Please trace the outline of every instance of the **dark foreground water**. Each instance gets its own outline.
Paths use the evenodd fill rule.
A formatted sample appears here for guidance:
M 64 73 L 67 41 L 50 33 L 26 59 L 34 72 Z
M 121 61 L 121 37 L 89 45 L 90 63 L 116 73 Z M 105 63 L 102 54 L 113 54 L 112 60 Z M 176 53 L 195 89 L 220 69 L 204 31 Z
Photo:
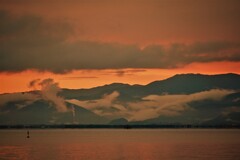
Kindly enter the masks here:
M 153 159 L 160 160 L 166 160 L 170 159 L 177 160 L 196 159 L 213 160 L 240 160 L 240 130 L 225 129 L 130 129 L 128 130 L 120 129 L 54 129 L 52 130 L 30 130 L 30 139 L 25 138 L 27 135 L 26 130 L 0 130 L 0 159 L 29 159 L 33 160 L 37 159 L 46 160 L 69 160 L 73 159 L 92 160 L 120 160 L 124 159 L 143 160 L 149 160 Z

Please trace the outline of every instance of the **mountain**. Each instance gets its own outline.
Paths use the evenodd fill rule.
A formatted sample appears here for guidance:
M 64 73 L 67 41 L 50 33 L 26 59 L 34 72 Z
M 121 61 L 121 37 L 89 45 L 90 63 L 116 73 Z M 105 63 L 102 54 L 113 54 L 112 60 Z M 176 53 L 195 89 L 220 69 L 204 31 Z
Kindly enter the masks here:
M 153 82 L 146 85 L 132 85 L 117 83 L 102 86 L 89 89 L 64 89 L 60 95 L 68 99 L 89 100 L 97 99 L 102 97 L 102 95 L 111 93 L 114 91 L 118 91 L 120 94 L 120 100 L 127 100 L 138 99 L 151 94 L 155 94 L 159 95 L 167 93 L 170 94 L 189 94 L 208 90 L 215 89 L 219 89 L 240 90 L 240 75 L 231 73 L 228 74 L 211 75 L 193 74 L 182 74 L 176 75 L 167 79 Z
M 69 110 L 69 112 L 58 112 L 53 105 L 55 104 L 52 104 L 43 100 L 38 100 L 30 104 L 23 107 L 18 107 L 22 104 L 24 104 L 24 101 L 16 102 L 11 102 L 1 107 L 0 125 L 1 124 L 70 124 L 74 123 L 81 124 L 101 124 L 109 122 L 106 118 L 99 116 L 92 112 L 88 110 L 78 106 L 71 104 L 67 103 L 67 106 Z M 74 114 L 70 111 L 74 108 Z
M 60 95 L 68 99 L 88 100 L 92 100 L 101 98 L 104 94 L 109 94 L 115 91 L 117 91 L 119 92 L 121 96 L 120 97 L 121 100 L 128 100 L 133 98 L 133 96 L 137 95 L 142 92 L 143 86 L 139 85 L 133 85 L 117 83 L 113 83 L 113 84 L 106 85 L 92 88 L 88 89 L 63 89 Z
M 176 75 L 172 77 L 165 80 L 152 82 L 146 86 L 146 91 L 147 89 L 148 93 L 155 94 L 160 94 L 164 92 L 171 94 L 189 94 L 197 92 L 199 92 L 212 89 L 223 89 L 236 90 L 240 89 L 240 75 L 231 73 L 229 74 L 210 75 L 194 74 L 184 74 Z
M 141 121 L 134 121 L 129 123 L 132 124 L 147 124 L 151 125 L 158 124 L 192 124 L 199 125 L 197 124 L 208 125 L 231 125 L 229 124 L 236 125 L 240 125 L 240 92 L 235 92 L 237 93 L 233 93 L 229 94 L 222 99 L 217 101 L 213 100 L 204 100 L 196 101 L 188 103 L 188 107 L 190 107 L 190 109 L 185 111 L 178 115 L 172 116 L 161 115 L 155 118 L 152 118 Z
M 52 103 L 39 99 L 32 101 L 22 99 L 14 100 L 11 98 L 7 101 L 4 96 L 13 94 L 4 94 L 0 95 L 0 124 L 87 124 L 177 124 L 204 124 L 208 125 L 215 124 L 231 124 L 233 125 L 240 124 L 239 115 L 240 117 L 240 75 L 231 73 L 229 74 L 210 75 L 194 74 L 179 74 L 164 80 L 155 81 L 146 85 L 133 85 L 117 83 L 86 89 L 64 89 L 56 95 L 64 99 L 69 111 L 67 112 L 58 112 Z M 35 91 L 26 93 L 29 94 L 40 95 L 40 91 Z
M 220 115 L 215 118 L 208 120 L 205 121 L 201 124 L 206 125 L 239 125 L 240 123 L 240 112 L 235 112 L 237 113 L 232 113 L 225 115 Z
M 110 122 L 109 124 L 114 125 L 124 125 L 128 124 L 128 120 L 124 118 L 118 118 L 120 119 L 115 119 Z

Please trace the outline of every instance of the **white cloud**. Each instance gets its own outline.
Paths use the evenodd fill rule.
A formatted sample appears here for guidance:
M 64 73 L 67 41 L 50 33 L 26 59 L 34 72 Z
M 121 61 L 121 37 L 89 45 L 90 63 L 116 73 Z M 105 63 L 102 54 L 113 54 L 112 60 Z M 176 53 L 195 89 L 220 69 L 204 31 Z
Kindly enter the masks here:
M 47 101 L 49 101 L 53 103 L 54 103 L 54 105 L 59 112 L 64 112 L 68 111 L 67 106 L 66 106 L 64 98 L 58 96 L 57 93 L 61 90 L 58 84 L 53 81 L 53 79 L 46 79 L 42 80 L 39 84 L 41 87 L 42 98 Z
M 92 111 L 97 114 L 102 116 L 106 116 L 110 117 L 115 116 L 127 116 L 127 112 L 128 110 L 121 104 L 117 101 L 118 95 L 119 97 L 119 92 L 116 91 L 112 92 L 113 93 L 103 95 L 101 99 L 84 101 L 80 101 L 75 99 L 67 100 L 67 102 L 77 105 Z
M 41 81 L 40 79 L 36 79 L 38 80 L 34 80 L 29 83 L 29 87 L 35 89 L 40 86 L 41 91 L 37 94 L 31 93 L 24 93 L 26 92 L 20 93 L 16 93 L 6 94 L 0 95 L 0 106 L 2 106 L 7 103 L 9 102 L 20 101 L 25 101 L 24 104 L 18 104 L 16 105 L 20 108 L 26 107 L 25 106 L 30 104 L 37 100 L 42 99 L 46 101 L 50 102 L 54 104 L 53 106 L 56 107 L 57 111 L 62 112 L 64 112 L 69 111 L 65 103 L 65 102 L 64 98 L 57 95 L 59 91 L 61 91 L 60 87 L 59 87 L 58 83 L 54 82 L 54 80 L 52 79 L 45 79 Z
M 172 116 L 178 115 L 182 112 L 191 108 L 188 104 L 191 102 L 196 101 L 207 100 L 207 99 L 216 101 L 220 100 L 225 96 L 228 94 L 232 93 L 235 91 L 226 90 L 212 89 L 212 90 L 195 93 L 187 95 L 150 95 L 143 98 L 143 101 L 138 102 L 130 103 L 128 105 L 134 112 L 133 116 L 129 119 L 135 121 L 158 117 L 159 115 Z M 146 112 L 146 114 L 142 113 Z
M 183 111 L 192 109 L 188 104 L 191 102 L 195 101 L 208 100 L 212 100 L 216 101 L 220 100 L 225 96 L 235 91 L 228 90 L 212 89 L 212 90 L 195 93 L 187 95 L 150 95 L 142 98 L 142 101 L 125 103 L 124 105 L 117 100 L 119 93 L 116 91 L 108 95 L 104 95 L 102 99 L 87 101 L 80 101 L 75 99 L 67 100 L 69 102 L 79 106 L 83 107 L 92 111 L 97 114 L 104 116 L 121 116 L 131 121 L 138 121 L 157 117 L 161 115 L 170 116 L 175 116 L 181 114 Z M 113 110 L 106 111 L 110 108 L 114 108 L 118 111 L 111 111 Z
M 81 106 L 87 109 L 93 110 L 104 107 L 104 108 L 108 108 L 115 107 L 119 109 L 119 108 L 121 109 L 123 108 L 118 105 L 115 105 L 115 103 L 113 103 L 117 98 L 119 95 L 119 93 L 115 91 L 110 94 L 106 94 L 100 99 L 95 100 L 81 101 L 75 99 L 67 100 L 69 102 L 76 105 Z

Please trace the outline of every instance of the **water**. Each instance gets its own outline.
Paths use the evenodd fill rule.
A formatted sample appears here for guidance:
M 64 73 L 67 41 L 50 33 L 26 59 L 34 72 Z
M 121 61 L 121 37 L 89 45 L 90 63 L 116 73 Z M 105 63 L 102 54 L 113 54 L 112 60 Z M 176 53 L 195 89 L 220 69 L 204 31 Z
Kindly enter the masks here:
M 162 160 L 175 159 L 179 160 L 194 159 L 221 160 L 240 160 L 240 130 L 220 129 L 132 129 L 128 130 L 120 129 L 53 129 L 51 130 L 30 130 L 30 139 L 26 138 L 27 134 L 27 130 L 0 130 L 0 159 L 9 159 L 54 160 L 76 159 L 91 160 L 122 160 L 126 159 L 139 160 Z

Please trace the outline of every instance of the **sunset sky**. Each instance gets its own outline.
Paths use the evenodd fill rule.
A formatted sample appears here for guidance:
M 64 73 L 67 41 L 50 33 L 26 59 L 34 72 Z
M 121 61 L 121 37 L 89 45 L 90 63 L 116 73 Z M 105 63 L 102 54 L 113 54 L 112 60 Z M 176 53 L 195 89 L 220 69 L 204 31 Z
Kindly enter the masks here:
M 29 90 L 28 83 L 34 79 L 52 78 L 64 88 L 87 88 L 117 82 L 133 84 L 146 84 L 153 81 L 167 78 L 176 74 L 189 73 L 215 74 L 224 73 L 240 73 L 240 0 L 234 0 L 67 0 L 0 0 L 0 93 L 25 91 Z

